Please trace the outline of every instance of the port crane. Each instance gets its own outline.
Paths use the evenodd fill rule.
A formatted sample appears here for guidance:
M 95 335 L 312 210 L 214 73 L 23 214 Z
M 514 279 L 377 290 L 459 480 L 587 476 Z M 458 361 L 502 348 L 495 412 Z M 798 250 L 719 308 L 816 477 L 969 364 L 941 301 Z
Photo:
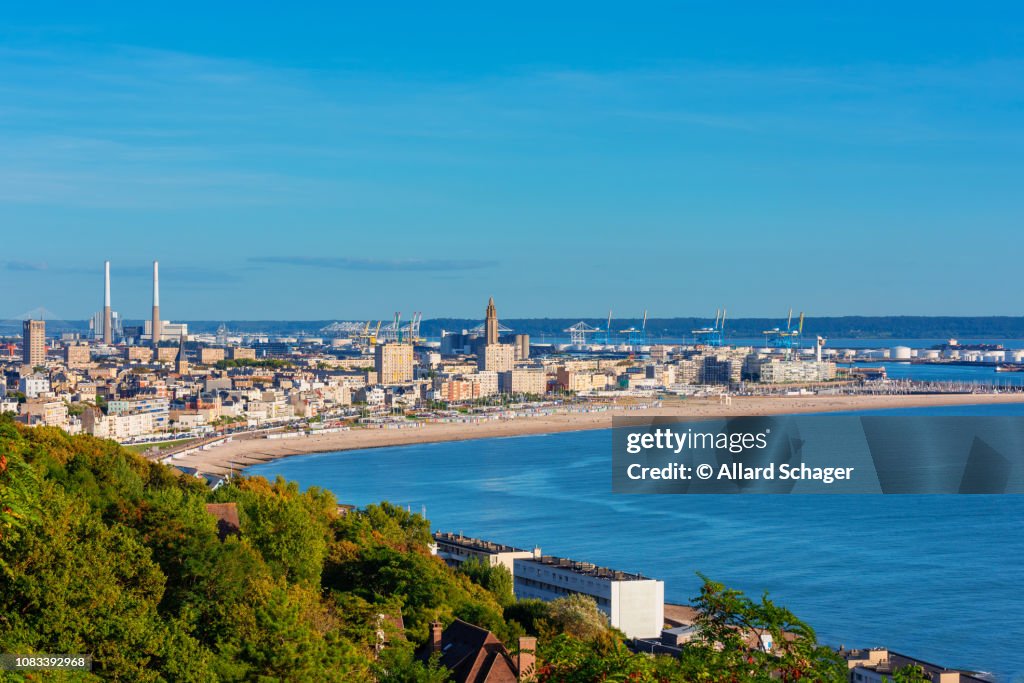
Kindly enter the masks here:
M 706 346 L 717 347 L 723 346 L 724 342 L 724 328 L 726 317 L 726 308 L 716 310 L 715 324 L 711 327 L 707 327 L 691 330 L 697 344 L 702 344 Z
M 647 340 L 646 331 L 646 327 L 648 314 L 648 310 L 644 310 L 641 328 L 637 329 L 634 325 L 620 333 L 627 335 L 627 344 L 631 346 L 637 346 L 646 344 Z
M 600 328 L 594 327 L 588 324 L 584 321 L 581 321 L 564 330 L 570 334 L 571 345 L 581 347 L 587 344 L 587 335 L 599 332 Z
M 378 342 L 404 342 L 416 344 L 423 341 L 420 332 L 422 317 L 422 312 L 414 312 L 411 320 L 403 326 L 401 322 L 401 312 L 396 312 L 392 321 L 382 327 L 378 322 L 378 329 L 374 336 Z
M 800 313 L 797 327 L 793 329 L 792 324 L 793 309 L 790 308 L 785 329 L 775 328 L 763 331 L 766 338 L 766 344 L 773 347 L 783 349 L 790 353 L 797 344 L 802 334 L 804 319 L 804 312 Z

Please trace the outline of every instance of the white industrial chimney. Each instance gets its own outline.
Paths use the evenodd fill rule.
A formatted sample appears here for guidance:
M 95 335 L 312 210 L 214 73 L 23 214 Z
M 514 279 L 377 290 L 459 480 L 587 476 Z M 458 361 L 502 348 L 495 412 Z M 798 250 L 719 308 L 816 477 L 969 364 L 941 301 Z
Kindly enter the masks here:
M 105 263 L 105 277 L 104 296 L 103 319 L 103 333 L 102 338 L 105 345 L 111 345 L 113 341 L 111 305 L 110 282 L 110 263 L 108 259 Z
M 154 260 L 153 265 L 153 294 L 152 317 L 152 342 L 154 347 L 158 346 L 162 336 L 162 327 L 159 308 L 159 284 L 158 261 Z

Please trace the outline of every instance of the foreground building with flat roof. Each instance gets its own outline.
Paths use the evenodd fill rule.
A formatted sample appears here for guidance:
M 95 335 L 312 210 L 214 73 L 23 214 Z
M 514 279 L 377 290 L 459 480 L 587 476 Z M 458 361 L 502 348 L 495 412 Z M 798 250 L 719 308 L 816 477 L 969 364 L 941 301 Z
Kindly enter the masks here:
M 518 558 L 529 558 L 540 557 L 540 549 L 536 548 L 531 551 L 479 539 L 466 537 L 461 534 L 434 532 L 433 538 L 437 548 L 437 556 L 444 560 L 449 566 L 456 567 L 469 559 L 478 559 L 488 566 L 504 565 L 508 570 L 510 574 L 514 574 L 514 560 Z
M 871 648 L 869 649 L 841 650 L 839 654 L 846 660 L 849 672 L 849 682 L 854 683 L 883 683 L 891 680 L 895 672 L 906 667 L 919 667 L 932 683 L 991 683 L 990 678 L 983 678 L 981 673 L 946 668 L 942 666 L 897 653 L 885 648 Z
M 552 600 L 574 594 L 589 596 L 595 600 L 599 609 L 607 615 L 612 626 L 622 630 L 629 638 L 654 638 L 660 636 L 664 625 L 664 582 L 636 574 L 613 570 L 585 562 L 550 556 L 543 556 L 538 558 L 518 558 L 514 560 L 514 591 L 517 598 L 534 598 Z

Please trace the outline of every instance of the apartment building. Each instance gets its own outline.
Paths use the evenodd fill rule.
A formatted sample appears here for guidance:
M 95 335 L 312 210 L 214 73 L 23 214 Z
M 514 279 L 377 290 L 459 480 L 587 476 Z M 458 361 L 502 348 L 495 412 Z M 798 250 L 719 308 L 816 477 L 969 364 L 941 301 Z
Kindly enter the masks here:
M 517 598 L 534 598 L 552 600 L 574 594 L 586 595 L 594 599 L 599 609 L 607 615 L 612 626 L 618 628 L 631 638 L 654 638 L 660 636 L 664 623 L 664 582 L 643 576 L 597 566 L 591 563 L 550 556 L 543 556 L 538 558 L 518 558 L 514 560 L 514 590 Z
M 542 395 L 547 392 L 547 375 L 543 369 L 516 369 L 498 373 L 499 392 L 505 394 L 519 394 Z
M 514 572 L 514 561 L 518 558 L 531 558 L 540 557 L 540 548 L 530 551 L 475 538 L 466 537 L 461 534 L 442 532 L 434 532 L 433 537 L 436 548 L 436 555 L 445 561 L 449 566 L 457 567 L 469 559 L 477 559 L 489 566 L 501 565 L 506 567 L 511 576 Z

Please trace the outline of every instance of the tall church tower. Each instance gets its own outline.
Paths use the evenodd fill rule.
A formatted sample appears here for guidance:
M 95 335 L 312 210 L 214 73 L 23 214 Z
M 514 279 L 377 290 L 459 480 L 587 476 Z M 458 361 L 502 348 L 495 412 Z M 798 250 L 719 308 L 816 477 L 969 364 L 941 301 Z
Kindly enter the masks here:
M 178 375 L 189 375 L 189 364 L 187 360 L 185 344 L 186 338 L 183 333 L 180 337 L 178 353 L 176 359 L 176 368 Z
M 492 296 L 486 308 L 485 331 L 486 345 L 493 345 L 498 343 L 499 327 L 496 309 Z

